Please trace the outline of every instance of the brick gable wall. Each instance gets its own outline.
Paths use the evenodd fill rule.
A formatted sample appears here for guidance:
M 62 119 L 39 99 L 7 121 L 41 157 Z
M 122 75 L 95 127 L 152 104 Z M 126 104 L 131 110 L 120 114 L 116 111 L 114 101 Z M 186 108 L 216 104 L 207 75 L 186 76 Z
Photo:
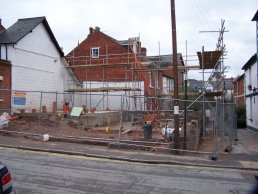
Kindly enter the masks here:
M 235 102 L 237 108 L 243 107 L 245 106 L 244 87 L 244 76 L 241 77 L 237 80 L 234 82 L 234 94 L 235 98 L 234 102 Z
M 72 68 L 72 69 L 79 80 L 84 81 L 117 82 L 144 81 L 144 94 L 147 96 L 153 96 L 155 93 L 155 88 L 149 86 L 153 86 L 158 83 L 159 90 L 157 95 L 162 94 L 162 75 L 172 76 L 172 71 L 167 72 L 159 71 L 159 80 L 155 84 L 155 79 L 157 75 L 157 72 L 154 68 L 151 74 L 147 71 L 132 71 L 132 68 L 137 68 L 133 54 L 128 46 L 119 44 L 116 40 L 103 33 L 98 29 L 94 29 L 90 28 L 90 33 L 87 38 L 83 41 L 73 50 L 66 56 L 66 58 L 70 66 L 85 66 L 83 67 Z M 99 48 L 99 58 L 91 58 L 91 48 Z M 139 42 L 138 48 L 141 52 L 141 56 L 146 56 L 146 48 L 141 47 L 141 43 Z M 146 69 L 149 67 L 143 67 L 142 65 L 141 69 Z M 150 85 L 149 80 L 153 81 Z M 149 79 L 150 74 L 152 78 Z
M 1 60 L 0 61 L 0 76 L 3 76 L 2 87 L 0 89 L 4 89 L 2 91 L 2 99 L 0 99 L 0 113 L 5 112 L 9 112 L 10 114 L 11 106 L 11 65 L 9 61 Z
M 95 67 L 89 68 L 90 67 L 84 68 L 73 68 L 74 72 L 79 79 L 85 81 L 131 81 L 134 79 L 139 79 L 137 75 L 133 76 L 132 71 L 129 70 L 133 67 L 130 65 L 116 65 L 119 64 L 133 64 L 134 60 L 133 56 L 130 50 L 117 43 L 115 40 L 110 37 L 99 31 L 95 30 L 95 31 L 88 35 L 88 37 L 82 42 L 72 51 L 66 56 L 68 62 L 70 66 L 83 65 L 92 65 Z M 91 58 L 91 49 L 95 47 L 99 48 L 99 58 Z M 103 66 L 106 64 L 115 64 L 112 66 Z M 146 52 L 146 50 L 142 49 L 142 50 Z

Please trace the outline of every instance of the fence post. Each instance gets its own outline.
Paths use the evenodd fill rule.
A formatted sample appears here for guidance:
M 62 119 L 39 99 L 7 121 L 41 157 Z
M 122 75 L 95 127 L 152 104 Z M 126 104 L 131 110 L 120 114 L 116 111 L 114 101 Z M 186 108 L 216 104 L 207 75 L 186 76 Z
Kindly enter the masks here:
M 235 109 L 234 111 L 234 138 L 235 144 L 238 140 L 237 129 L 237 114 L 235 113 Z
M 213 146 L 211 156 L 211 160 L 217 160 L 217 152 L 216 154 L 217 150 L 217 130 L 219 121 L 218 116 L 219 113 L 218 100 L 216 100 L 215 118 L 213 122 L 213 130 L 214 134 L 213 139 L 214 137 L 213 142 Z
M 216 154 L 217 146 L 217 138 L 216 123 L 215 125 L 216 119 L 214 122 L 213 120 L 213 124 L 214 136 L 213 149 L 211 155 L 211 160 L 217 160 L 217 152 Z
M 42 105 L 42 91 L 40 91 L 40 103 L 39 116 L 39 126 L 41 123 L 41 119 Z
M 58 99 L 58 93 L 56 90 L 56 101 L 55 114 L 54 116 L 55 120 L 55 127 L 57 127 L 57 111 L 58 101 L 57 103 Z
M 121 114 L 120 118 L 120 122 L 119 133 L 119 137 L 118 141 L 120 144 L 121 134 L 122 125 L 123 113 L 123 105 L 124 101 L 123 97 L 124 99 L 123 94 L 121 94 L 121 102 L 120 100 L 121 106 L 121 111 L 120 116 Z

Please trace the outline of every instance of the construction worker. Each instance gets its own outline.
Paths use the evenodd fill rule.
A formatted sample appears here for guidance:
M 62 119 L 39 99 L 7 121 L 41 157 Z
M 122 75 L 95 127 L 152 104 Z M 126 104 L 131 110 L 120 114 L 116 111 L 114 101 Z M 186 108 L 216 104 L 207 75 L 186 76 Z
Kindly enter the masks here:
M 70 110 L 69 105 L 69 104 L 67 101 L 63 106 L 63 110 L 64 118 L 67 118 L 69 113 L 69 108 Z

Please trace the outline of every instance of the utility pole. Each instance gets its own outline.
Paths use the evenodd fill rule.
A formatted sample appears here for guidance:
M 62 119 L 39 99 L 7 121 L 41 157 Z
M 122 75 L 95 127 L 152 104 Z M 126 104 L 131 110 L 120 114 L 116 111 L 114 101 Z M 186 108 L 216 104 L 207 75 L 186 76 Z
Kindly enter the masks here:
M 171 6 L 171 14 L 172 32 L 172 45 L 173 53 L 173 65 L 174 83 L 174 147 L 175 149 L 179 149 L 179 113 L 178 94 L 178 73 L 177 54 L 177 48 L 176 29 L 176 25 L 175 6 L 175 0 L 170 0 Z
M 184 101 L 185 99 L 184 104 L 184 142 L 183 146 L 184 144 L 183 149 L 186 150 L 187 148 L 187 141 L 186 143 L 187 139 L 186 137 L 187 135 L 186 131 L 187 129 L 187 95 L 188 85 L 187 87 L 188 83 L 188 78 L 187 73 L 188 69 L 186 68 L 185 67 L 184 77 Z M 186 43 L 186 55 L 185 66 L 187 65 L 187 40 Z
M 184 147 L 183 147 L 185 151 L 187 148 L 187 141 L 186 143 L 187 139 L 186 137 L 187 133 L 186 134 L 187 126 L 187 99 L 189 98 L 187 98 L 188 80 L 187 71 L 189 70 L 185 69 L 185 73 L 184 88 L 184 101 L 185 99 L 184 104 L 184 145 L 183 143 Z

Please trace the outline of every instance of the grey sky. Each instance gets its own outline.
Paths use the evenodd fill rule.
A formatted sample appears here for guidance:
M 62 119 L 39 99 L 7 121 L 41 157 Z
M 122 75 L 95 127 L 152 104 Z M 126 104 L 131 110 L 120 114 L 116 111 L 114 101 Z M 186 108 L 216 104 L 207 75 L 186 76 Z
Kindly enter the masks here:
M 159 51 L 158 43 L 160 42 L 160 50 L 161 54 L 168 54 L 172 53 L 170 2 L 169 0 L 54 0 L 0 0 L 1 9 L 0 16 L 2 20 L 2 24 L 7 28 L 21 18 L 45 16 L 60 46 L 64 48 L 65 55 L 72 50 L 76 45 L 87 37 L 89 31 L 89 27 L 99 26 L 103 32 L 118 40 L 141 35 L 140 36 L 143 46 L 147 48 L 147 55 L 158 55 Z M 197 51 L 201 51 L 202 45 L 207 50 L 214 50 L 218 39 L 218 33 L 199 33 L 199 31 L 208 30 L 219 30 L 221 22 L 221 18 L 225 20 L 225 27 L 229 32 L 225 33 L 224 40 L 228 53 L 225 65 L 230 66 L 228 70 L 227 77 L 235 76 L 242 73 L 241 68 L 245 63 L 256 51 L 256 25 L 251 20 L 258 8 L 258 0 L 175 0 L 176 6 L 177 34 L 178 51 L 185 55 L 186 51 L 186 39 L 187 41 L 187 51 L 188 55 L 195 55 Z M 196 55 L 187 59 L 194 60 L 187 63 L 191 64 L 198 64 Z M 191 73 L 192 77 L 200 78 L 200 73 L 197 71 Z

